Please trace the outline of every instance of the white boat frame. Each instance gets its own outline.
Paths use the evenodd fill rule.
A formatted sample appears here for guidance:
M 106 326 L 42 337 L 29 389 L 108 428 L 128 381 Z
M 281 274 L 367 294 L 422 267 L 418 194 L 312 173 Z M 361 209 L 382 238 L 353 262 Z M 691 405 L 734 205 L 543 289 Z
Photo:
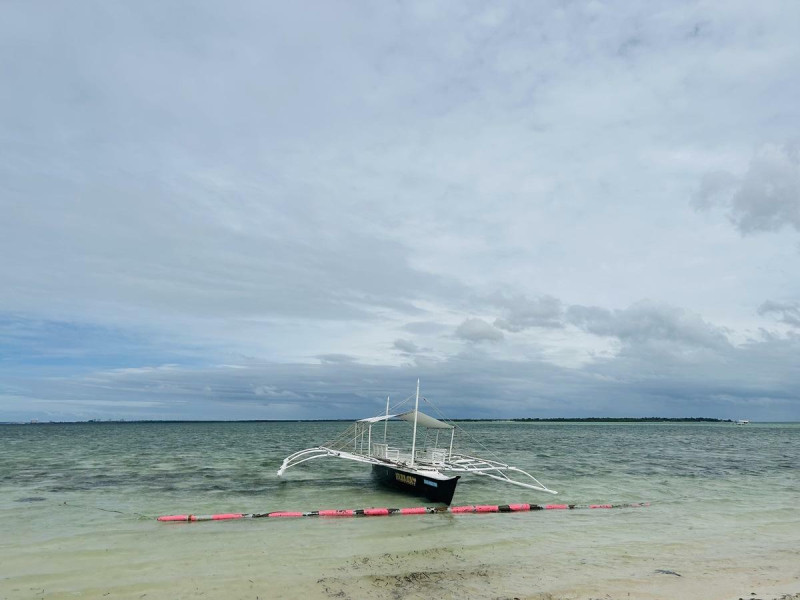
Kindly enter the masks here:
M 470 474 L 493 479 L 521 487 L 554 494 L 558 493 L 548 488 L 526 471 L 497 460 L 483 458 L 453 451 L 456 426 L 434 418 L 419 411 L 419 384 L 418 380 L 414 411 L 397 414 L 389 414 L 389 400 L 385 415 L 358 420 L 334 441 L 320 446 L 303 449 L 286 457 L 277 473 L 280 477 L 290 468 L 315 459 L 329 457 L 345 459 L 366 464 L 388 466 L 435 479 L 445 479 L 451 474 Z M 411 453 L 403 453 L 401 449 L 390 447 L 386 442 L 386 426 L 389 420 L 404 420 L 414 423 Z M 437 431 L 434 444 L 417 450 L 417 430 L 420 426 L 428 430 L 433 429 Z M 438 448 L 438 432 L 444 429 L 451 429 L 449 448 Z M 373 425 L 384 422 L 383 442 L 373 442 Z

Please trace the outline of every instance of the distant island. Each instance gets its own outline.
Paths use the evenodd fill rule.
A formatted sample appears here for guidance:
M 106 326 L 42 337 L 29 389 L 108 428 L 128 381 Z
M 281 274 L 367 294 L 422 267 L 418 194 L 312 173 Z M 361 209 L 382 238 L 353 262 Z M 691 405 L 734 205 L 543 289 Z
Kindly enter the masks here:
M 723 419 L 700 417 L 673 418 L 663 417 L 643 417 L 639 418 L 627 417 L 596 417 L 574 418 L 565 418 L 515 418 L 507 420 L 515 422 L 729 422 L 733 421 L 730 419 Z M 470 421 L 473 419 L 456 419 L 463 421 Z
M 460 418 L 448 419 L 454 422 L 539 422 L 548 423 L 552 422 L 579 423 L 591 423 L 595 422 L 606 423 L 640 423 L 644 422 L 665 423 L 682 423 L 693 422 L 716 423 L 734 423 L 732 419 L 724 419 L 701 417 L 672 418 L 666 417 L 554 417 L 552 418 Z M 44 421 L 34 420 L 27 422 L 0 422 L 0 425 L 36 425 L 59 424 L 119 424 L 164 423 L 223 423 L 228 422 L 251 423 L 284 423 L 295 422 L 300 423 L 339 422 L 352 422 L 354 419 L 286 419 L 278 420 L 262 419 L 240 420 L 166 420 L 144 419 L 140 420 L 112 419 L 91 419 L 84 421 Z

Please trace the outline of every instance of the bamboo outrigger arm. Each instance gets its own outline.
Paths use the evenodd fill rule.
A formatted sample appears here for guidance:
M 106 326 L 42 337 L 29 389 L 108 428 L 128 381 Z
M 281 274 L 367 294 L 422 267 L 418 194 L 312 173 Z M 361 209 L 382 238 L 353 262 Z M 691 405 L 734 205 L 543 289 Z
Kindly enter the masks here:
M 445 467 L 448 471 L 470 473 L 475 475 L 488 477 L 524 488 L 533 489 L 557 495 L 557 491 L 549 489 L 529 473 L 519 468 L 497 461 L 465 455 L 453 454 Z M 509 476 L 507 472 L 516 473 L 531 480 L 532 484 L 525 481 L 520 481 Z
M 320 446 L 306 449 L 296 452 L 285 458 L 280 468 L 277 472 L 277 476 L 282 476 L 288 469 L 304 462 L 319 458 L 332 457 L 341 458 L 369 464 L 378 464 L 380 461 L 370 457 Z
M 524 488 L 556 494 L 557 492 L 546 487 L 533 476 L 524 470 L 493 460 L 458 454 L 452 454 L 447 461 L 438 465 L 439 470 L 456 473 L 468 473 L 493 479 Z M 280 477 L 290 468 L 300 464 L 317 458 L 334 457 L 370 464 L 381 464 L 385 462 L 372 457 L 329 448 L 324 446 L 320 446 L 299 451 L 287 457 L 283 462 L 277 473 Z M 516 474 L 531 481 L 522 481 L 512 478 L 509 473 Z

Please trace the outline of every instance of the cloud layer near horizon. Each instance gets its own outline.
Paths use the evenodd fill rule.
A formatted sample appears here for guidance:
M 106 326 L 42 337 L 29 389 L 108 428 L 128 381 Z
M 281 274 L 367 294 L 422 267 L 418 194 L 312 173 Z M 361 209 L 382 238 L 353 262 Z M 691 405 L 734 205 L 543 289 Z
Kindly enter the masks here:
M 95 418 L 265 418 L 356 417 L 387 393 L 405 394 L 420 375 L 427 394 L 458 416 L 657 415 L 799 420 L 800 166 L 797 149 L 800 44 L 792 28 L 800 9 L 791 6 L 576 2 L 564 6 L 530 3 L 321 4 L 311 11 L 285 5 L 242 2 L 230 7 L 198 2 L 191 14 L 169 1 L 156 8 L 87 2 L 70 5 L 5 4 L 0 10 L 0 73 L 0 410 L 0 420 Z

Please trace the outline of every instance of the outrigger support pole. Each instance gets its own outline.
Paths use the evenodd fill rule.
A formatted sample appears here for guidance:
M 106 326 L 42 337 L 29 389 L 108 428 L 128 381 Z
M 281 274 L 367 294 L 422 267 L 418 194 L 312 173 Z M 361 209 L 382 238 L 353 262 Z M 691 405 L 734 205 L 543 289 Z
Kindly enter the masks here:
M 415 405 L 414 422 L 412 442 L 411 459 L 410 466 L 414 467 L 415 461 L 415 451 L 417 431 L 418 408 L 419 402 L 419 393 L 420 381 L 418 378 L 417 384 Z

